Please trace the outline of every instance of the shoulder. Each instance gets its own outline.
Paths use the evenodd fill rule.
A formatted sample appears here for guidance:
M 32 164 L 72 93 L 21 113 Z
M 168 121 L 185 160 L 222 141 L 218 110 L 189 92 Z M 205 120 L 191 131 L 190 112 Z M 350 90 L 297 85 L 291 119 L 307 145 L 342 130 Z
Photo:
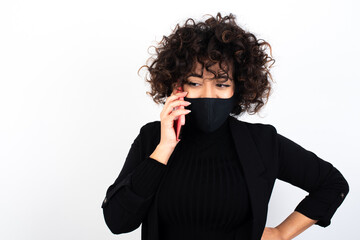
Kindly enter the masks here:
M 157 120 L 155 121 L 151 121 L 146 123 L 141 126 L 140 131 L 140 135 L 144 138 L 150 138 L 157 137 L 157 135 L 160 135 L 161 127 L 161 122 Z
M 139 141 L 141 148 L 141 150 L 144 155 L 148 155 L 152 152 L 153 152 L 160 140 L 161 129 L 160 128 L 160 121 L 151 121 L 143 124 L 140 129 L 138 136 Z
M 153 121 L 151 121 L 146 123 L 142 125 L 141 130 L 142 131 L 146 132 L 148 131 L 152 131 L 158 128 L 160 128 L 160 124 L 161 122 L 157 120 Z
M 270 136 L 278 134 L 276 129 L 272 124 L 266 123 L 255 123 L 243 121 L 231 116 L 232 120 L 235 124 L 243 125 L 249 132 L 252 136 L 257 137 Z

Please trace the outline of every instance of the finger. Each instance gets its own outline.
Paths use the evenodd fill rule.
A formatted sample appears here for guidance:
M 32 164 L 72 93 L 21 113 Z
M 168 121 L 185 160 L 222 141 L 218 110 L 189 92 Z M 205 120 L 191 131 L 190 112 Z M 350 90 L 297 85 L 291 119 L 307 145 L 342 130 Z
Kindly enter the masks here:
M 175 94 L 168 97 L 165 104 L 166 105 L 169 103 L 167 102 L 171 102 L 180 98 L 180 97 L 182 98 L 187 95 L 187 92 L 179 92 Z
M 160 116 L 164 114 L 165 114 L 166 117 L 169 113 L 169 112 L 173 110 L 173 108 L 169 109 L 169 104 L 175 100 L 178 100 L 181 96 L 183 101 L 183 97 L 188 93 L 186 92 L 178 92 L 178 93 L 167 98 L 166 102 L 165 103 L 162 111 L 160 115 Z
M 168 117 L 171 119 L 169 120 L 174 120 L 176 116 L 177 117 L 178 116 L 187 114 L 191 112 L 190 110 L 186 109 L 180 109 L 173 111 Z
M 187 106 L 191 104 L 190 102 L 182 100 L 174 100 L 173 102 L 169 103 L 168 107 L 172 109 L 178 107 L 180 108 L 181 107 Z
M 170 102 L 165 106 L 164 107 L 164 112 L 170 113 L 169 112 L 174 110 L 175 107 L 176 109 L 180 107 L 187 106 L 191 104 L 190 102 L 182 100 L 175 100 L 171 102 Z
M 164 107 L 164 112 L 167 116 L 169 114 L 173 111 L 179 109 L 183 109 L 186 107 L 184 106 L 189 106 L 190 104 L 189 102 L 181 100 L 176 100 L 172 102 L 167 105 L 169 106 Z

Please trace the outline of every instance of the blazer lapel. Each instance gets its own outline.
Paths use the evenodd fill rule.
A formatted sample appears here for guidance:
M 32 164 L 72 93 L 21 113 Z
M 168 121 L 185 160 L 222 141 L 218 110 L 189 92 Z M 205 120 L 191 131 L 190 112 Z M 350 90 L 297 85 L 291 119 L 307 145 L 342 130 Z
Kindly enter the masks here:
M 258 152 L 249 130 L 244 122 L 239 120 L 232 116 L 230 116 L 230 127 L 237 153 L 244 172 L 244 175 L 250 196 L 251 208 L 253 216 L 252 235 L 252 239 L 260 239 L 266 219 L 267 205 L 266 198 L 266 194 L 268 183 L 262 176 L 266 171 L 264 166 L 260 159 L 261 157 Z

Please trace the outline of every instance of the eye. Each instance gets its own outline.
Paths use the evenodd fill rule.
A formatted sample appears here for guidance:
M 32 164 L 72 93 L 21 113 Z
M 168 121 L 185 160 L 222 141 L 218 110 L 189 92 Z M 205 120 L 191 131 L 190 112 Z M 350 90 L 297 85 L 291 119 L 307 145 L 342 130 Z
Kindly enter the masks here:
M 224 86 L 220 88 L 230 87 L 230 85 L 224 84 L 217 84 L 217 86 L 222 85 L 220 86 Z
M 195 85 L 200 83 L 190 82 L 192 81 L 187 81 L 186 84 L 193 86 L 197 86 Z

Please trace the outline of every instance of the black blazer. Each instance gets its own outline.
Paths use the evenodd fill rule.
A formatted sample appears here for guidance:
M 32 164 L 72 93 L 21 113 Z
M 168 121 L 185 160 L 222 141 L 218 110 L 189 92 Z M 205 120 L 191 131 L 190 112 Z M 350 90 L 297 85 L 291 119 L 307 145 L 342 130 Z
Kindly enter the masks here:
M 280 179 L 304 190 L 309 193 L 297 206 L 295 210 L 313 219 L 318 220 L 317 225 L 324 227 L 328 226 L 333 215 L 349 192 L 349 185 L 341 173 L 330 163 L 321 159 L 317 155 L 278 133 L 275 127 L 269 124 L 243 122 L 230 115 L 230 127 L 240 163 L 244 170 L 245 178 L 250 197 L 252 216 L 247 227 L 251 234 L 247 239 L 260 240 L 265 227 L 270 196 L 276 179 Z M 157 198 L 161 183 L 156 192 L 146 198 L 137 195 L 131 188 L 131 173 L 142 161 L 146 161 L 160 141 L 160 121 L 153 121 L 142 126 L 138 135 L 131 146 L 120 174 L 112 185 L 108 187 L 105 198 L 102 203 L 102 207 L 105 221 L 112 233 L 117 234 L 130 232 L 138 228 L 142 222 L 141 240 L 159 240 L 157 206 Z M 167 168 L 171 163 L 173 154 L 168 161 Z M 246 239 L 241 236 L 239 230 L 238 239 Z

